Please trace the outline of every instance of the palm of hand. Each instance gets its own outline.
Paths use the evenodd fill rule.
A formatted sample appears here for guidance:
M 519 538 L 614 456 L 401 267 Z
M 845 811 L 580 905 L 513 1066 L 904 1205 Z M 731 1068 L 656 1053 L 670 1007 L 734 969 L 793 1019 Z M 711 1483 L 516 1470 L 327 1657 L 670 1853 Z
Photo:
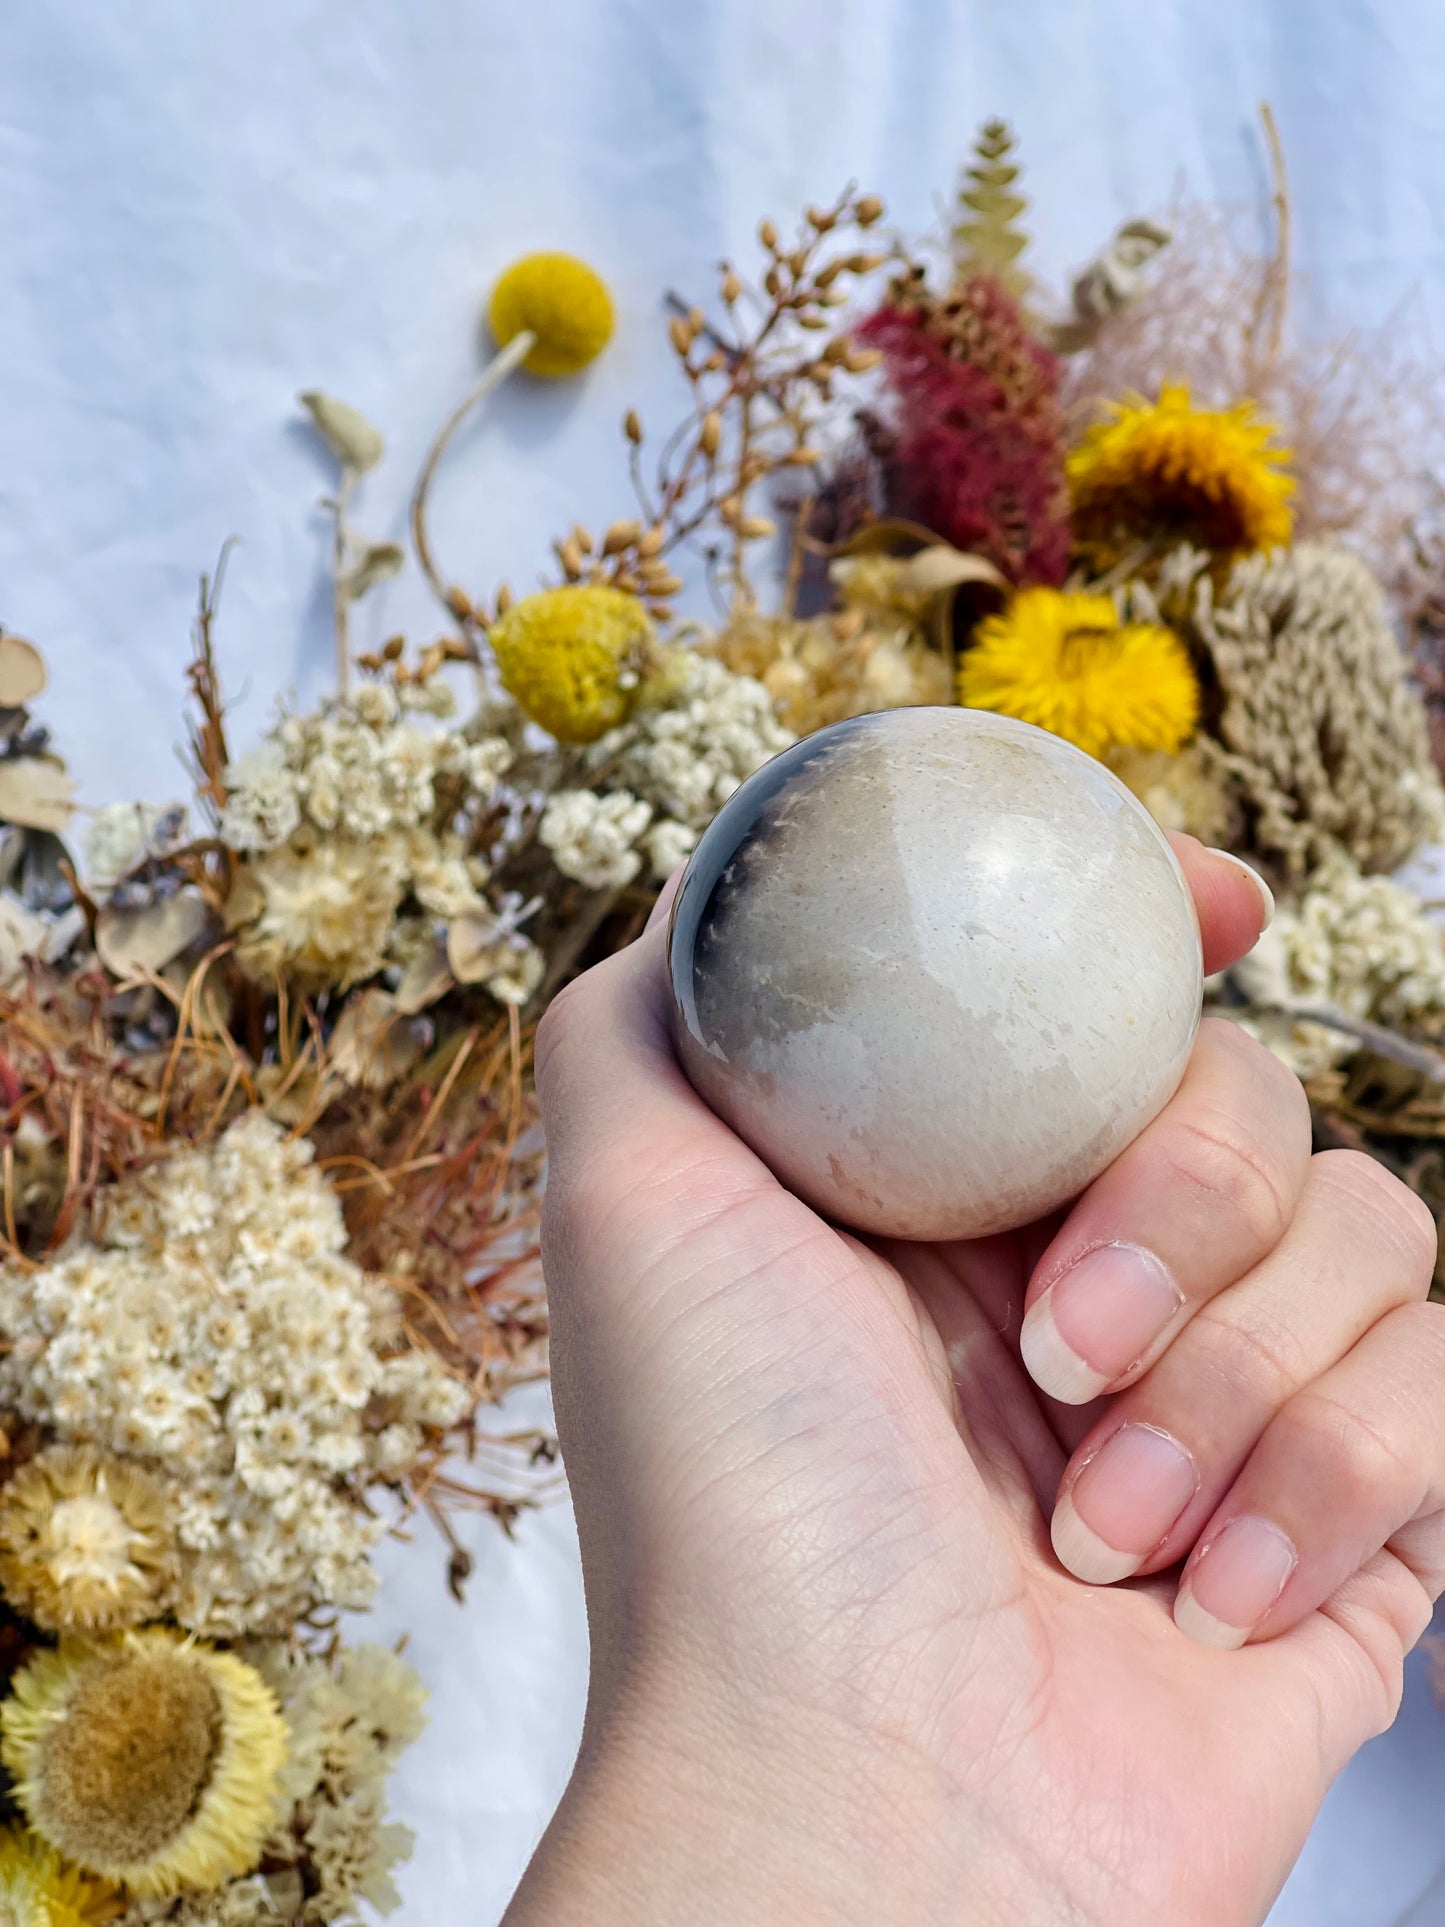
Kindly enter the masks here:
M 685 1224 L 694 1285 L 687 1314 L 660 1336 L 668 1366 L 648 1372 L 689 1415 L 683 1433 L 697 1443 L 668 1467 L 666 1500 L 684 1548 L 673 1569 L 690 1591 L 684 1612 L 720 1615 L 758 1683 L 759 1654 L 774 1668 L 765 1689 L 830 1725 L 931 1760 L 952 1783 L 963 1825 L 1011 1848 L 1021 1866 L 1057 1885 L 1061 1918 L 1074 1918 L 1082 1884 L 1094 1894 L 1081 1919 L 1219 1927 L 1258 1921 L 1285 1876 L 1341 1757 L 1321 1695 L 1363 1698 L 1362 1718 L 1383 1726 L 1392 1714 L 1387 1670 L 1371 1659 L 1371 1636 L 1393 1637 L 1368 1615 L 1355 1636 L 1319 1614 L 1293 1634 L 1233 1655 L 1194 1644 L 1173 1626 L 1171 1576 L 1102 1590 L 1061 1572 L 1049 1546 L 1048 1516 L 1064 1463 L 1102 1408 L 1064 1408 L 1041 1396 L 1024 1372 L 1016 1345 L 1025 1287 L 1053 1226 L 969 1245 L 874 1245 L 835 1231 L 772 1182 L 745 1152 L 736 1171 L 696 1167 L 656 1175 L 673 1224 Z

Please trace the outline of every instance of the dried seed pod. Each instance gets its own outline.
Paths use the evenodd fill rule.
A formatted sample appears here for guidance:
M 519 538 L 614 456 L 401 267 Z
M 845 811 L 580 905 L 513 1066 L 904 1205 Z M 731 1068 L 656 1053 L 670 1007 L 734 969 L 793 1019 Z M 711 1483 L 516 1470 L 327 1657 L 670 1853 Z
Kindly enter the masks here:
M 779 239 L 778 231 L 774 222 L 770 218 L 765 218 L 759 223 L 758 236 L 760 244 L 770 253 L 775 253 L 778 247 Z
M 808 259 L 808 249 L 800 247 L 792 251 L 787 258 L 787 265 L 795 278 L 800 277 L 806 268 Z
M 758 540 L 774 535 L 776 531 L 776 525 L 770 518 L 763 516 L 746 516 L 741 519 L 738 526 L 738 533 L 744 540 Z
M 703 368 L 706 372 L 713 373 L 721 372 L 727 366 L 727 358 L 724 352 L 719 348 L 714 348 L 709 354 L 703 364 Z
M 776 263 L 768 268 L 763 280 L 763 285 L 766 293 L 771 297 L 776 298 L 780 293 L 782 286 L 782 277 Z
M 465 590 L 453 584 L 447 591 L 446 602 L 448 609 L 458 620 L 465 621 L 473 619 L 476 614 L 475 606 Z
M 826 316 L 814 310 L 801 312 L 797 317 L 799 325 L 806 329 L 813 330 L 820 330 L 825 329 L 831 324 Z
M 441 644 L 432 644 L 424 651 L 418 663 L 418 680 L 424 683 L 432 678 L 440 669 L 446 659 L 446 652 Z
M 732 266 L 728 264 L 725 268 L 721 284 L 721 295 L 724 302 L 730 306 L 736 302 L 742 293 L 742 283 Z
M 638 541 L 641 534 L 641 524 L 635 519 L 615 521 L 605 530 L 601 552 L 604 557 L 613 556 L 625 550 Z
M 664 570 L 660 576 L 654 579 L 649 579 L 646 585 L 649 595 L 666 597 L 675 596 L 682 591 L 684 584 L 680 577 L 668 570 Z
M 812 446 L 805 444 L 791 450 L 784 458 L 786 465 L 797 467 L 814 466 L 822 460 L 822 451 Z
M 875 195 L 867 195 L 858 199 L 853 206 L 853 218 L 860 227 L 866 228 L 875 224 L 885 213 L 885 205 L 882 199 Z
M 618 589 L 627 593 L 636 594 L 641 586 L 638 578 L 630 568 L 622 567 L 617 570 L 613 577 L 613 586 Z
M 673 618 L 674 612 L 672 606 L 666 603 L 652 603 L 649 608 L 654 619 L 660 623 L 670 622 Z
M 828 231 L 836 225 L 837 215 L 831 210 L 824 210 L 810 205 L 806 211 L 806 217 L 810 225 L 820 234 Z
M 623 427 L 626 439 L 635 446 L 640 445 L 643 440 L 643 430 L 639 415 L 635 409 L 629 409 L 624 417 Z
M 653 525 L 636 538 L 636 549 L 639 557 L 644 558 L 656 556 L 662 549 L 665 539 L 665 532 L 661 526 Z
M 572 531 L 572 539 L 584 555 L 591 554 L 595 546 L 590 532 L 582 524 L 574 524 Z
M 721 443 L 722 435 L 722 420 L 717 410 L 711 410 L 704 417 L 699 434 L 698 445 L 704 455 L 710 459 L 716 455 Z
M 504 581 L 499 587 L 496 594 L 496 611 L 498 618 L 506 614 L 513 604 L 513 596 L 509 585 Z
M 729 494 L 718 503 L 717 512 L 720 520 L 727 524 L 733 524 L 741 514 L 741 500 L 736 494 Z
M 822 349 L 821 359 L 822 365 L 845 365 L 851 349 L 851 345 L 845 336 L 837 336 Z
M 383 658 L 378 654 L 371 652 L 361 652 L 355 658 L 356 666 L 364 672 L 373 673 L 379 673 L 384 666 Z
M 575 581 L 583 572 L 583 558 L 579 548 L 573 539 L 569 537 L 554 544 L 554 548 L 560 562 L 568 578 Z
M 820 289 L 816 296 L 818 303 L 825 308 L 835 308 L 844 305 L 848 299 L 847 292 L 843 288 L 833 285 Z
M 692 343 L 690 332 L 682 317 L 672 316 L 668 324 L 668 336 L 675 353 L 681 358 L 686 359 L 690 351 Z
M 706 319 L 702 310 L 695 306 L 688 311 L 687 322 L 691 335 L 694 340 L 703 332 L 706 326 Z
M 821 291 L 830 289 L 846 269 L 846 258 L 839 258 L 827 264 L 814 278 L 815 288 Z
M 403 655 L 405 647 L 405 637 L 397 633 L 386 640 L 381 653 L 384 659 L 389 662 L 393 662 L 399 659 Z
M 880 365 L 882 358 L 881 352 L 876 349 L 855 347 L 849 343 L 842 365 L 851 373 L 856 374 L 867 372 Z
M 470 662 L 476 659 L 475 648 L 455 637 L 445 637 L 440 644 L 446 660 L 452 662 Z M 498 615 L 505 613 L 501 598 L 504 593 L 510 598 L 510 592 L 505 590 L 505 586 L 498 594 Z

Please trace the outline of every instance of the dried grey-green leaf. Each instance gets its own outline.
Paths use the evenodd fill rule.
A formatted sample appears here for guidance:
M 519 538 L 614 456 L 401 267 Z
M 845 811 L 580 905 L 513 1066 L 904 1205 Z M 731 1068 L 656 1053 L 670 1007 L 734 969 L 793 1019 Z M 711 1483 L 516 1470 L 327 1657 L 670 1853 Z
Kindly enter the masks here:
M 205 903 L 197 896 L 185 891 L 129 911 L 108 904 L 98 915 L 95 933 L 96 949 L 107 969 L 119 978 L 160 972 L 201 936 L 209 920 Z
M 28 829 L 58 831 L 66 828 L 73 811 L 74 785 L 62 761 L 56 756 L 42 755 L 0 758 L 0 822 Z
M 317 389 L 300 392 L 298 399 L 311 415 L 319 431 L 343 466 L 357 474 L 365 473 L 381 460 L 385 447 L 381 433 L 362 413 L 348 404 Z
M 379 583 L 396 575 L 405 564 L 405 551 L 397 543 L 383 542 L 368 545 L 352 568 L 341 577 L 340 586 L 343 593 L 351 600 L 358 600 Z
M 17 708 L 29 703 L 44 690 L 48 679 L 43 658 L 35 646 L 16 635 L 0 632 L 0 708 Z

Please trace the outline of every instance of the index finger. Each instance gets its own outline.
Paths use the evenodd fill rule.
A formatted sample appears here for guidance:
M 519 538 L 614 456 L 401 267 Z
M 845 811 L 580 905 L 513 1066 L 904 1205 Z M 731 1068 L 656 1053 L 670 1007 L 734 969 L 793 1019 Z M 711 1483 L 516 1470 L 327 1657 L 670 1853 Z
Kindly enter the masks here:
M 1228 852 L 1208 847 L 1192 836 L 1174 832 L 1169 839 L 1189 885 L 1199 921 L 1203 950 L 1203 966 L 1206 977 L 1226 968 L 1247 954 L 1267 927 L 1274 914 L 1274 898 L 1264 879 L 1244 860 Z

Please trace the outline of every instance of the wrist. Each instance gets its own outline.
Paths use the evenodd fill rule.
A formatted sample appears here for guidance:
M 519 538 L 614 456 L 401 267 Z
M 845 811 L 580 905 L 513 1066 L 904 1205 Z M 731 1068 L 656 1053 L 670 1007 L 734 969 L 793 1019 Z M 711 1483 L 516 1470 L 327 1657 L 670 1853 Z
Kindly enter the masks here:
M 1041 1894 L 1033 1874 L 978 1822 L 936 1769 L 909 1749 L 777 1702 L 673 1684 L 670 1690 L 620 1690 L 590 1709 L 579 1757 L 564 1799 L 506 1919 L 505 1927 L 554 1927 L 563 1920 L 585 1919 L 593 1927 L 783 1927 L 1005 1927 L 1087 1927 L 1084 1917 L 1064 1896 Z

